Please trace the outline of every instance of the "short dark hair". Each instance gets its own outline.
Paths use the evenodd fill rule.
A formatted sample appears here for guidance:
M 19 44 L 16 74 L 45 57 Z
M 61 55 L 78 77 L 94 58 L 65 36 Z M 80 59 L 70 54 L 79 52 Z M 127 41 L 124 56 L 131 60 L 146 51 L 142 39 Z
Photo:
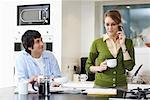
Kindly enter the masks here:
M 34 43 L 34 39 L 42 37 L 41 36 L 41 35 L 38 31 L 34 30 L 28 30 L 22 35 L 21 42 L 22 40 L 22 44 L 25 49 L 25 51 L 29 53 L 30 55 L 31 53 L 32 52 L 28 49 L 29 47 L 33 48 Z

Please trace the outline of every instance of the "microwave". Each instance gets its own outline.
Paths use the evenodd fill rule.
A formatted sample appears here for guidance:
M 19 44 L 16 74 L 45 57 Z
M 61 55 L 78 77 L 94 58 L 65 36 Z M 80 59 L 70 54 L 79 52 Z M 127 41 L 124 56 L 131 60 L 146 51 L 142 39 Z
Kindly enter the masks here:
M 50 25 L 50 4 L 36 4 L 32 5 L 18 5 L 17 8 L 17 24 L 18 26 L 27 25 Z

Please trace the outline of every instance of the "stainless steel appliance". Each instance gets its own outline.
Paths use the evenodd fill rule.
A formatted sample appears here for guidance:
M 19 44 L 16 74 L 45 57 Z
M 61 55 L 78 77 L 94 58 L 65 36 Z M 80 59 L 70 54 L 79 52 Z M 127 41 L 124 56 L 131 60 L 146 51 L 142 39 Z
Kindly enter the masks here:
M 131 99 L 142 100 L 140 99 L 145 100 L 149 100 L 150 98 L 150 88 L 144 88 L 144 89 L 137 87 L 137 88 L 129 90 L 130 91 L 125 92 L 125 94 L 123 98 L 127 99 Z
M 50 25 L 50 4 L 36 4 L 34 5 L 18 5 L 17 8 L 17 25 L 20 25 L 18 26 L 23 25 Z

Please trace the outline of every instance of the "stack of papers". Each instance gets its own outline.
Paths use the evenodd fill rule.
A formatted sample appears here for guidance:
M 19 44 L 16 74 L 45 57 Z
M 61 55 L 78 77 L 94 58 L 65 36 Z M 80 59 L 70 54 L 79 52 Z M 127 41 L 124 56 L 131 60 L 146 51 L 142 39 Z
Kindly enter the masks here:
M 63 84 L 61 88 L 63 88 L 61 89 L 65 91 L 68 90 L 71 92 L 72 91 L 76 91 L 76 90 L 81 92 L 79 93 L 90 95 L 104 95 L 102 96 L 107 95 L 107 96 L 110 95 L 117 95 L 117 89 L 109 88 L 93 88 L 94 84 L 94 82 L 70 82 Z
M 50 87 L 50 92 L 53 93 L 76 93 L 74 94 L 78 93 L 81 93 L 82 91 L 82 90 L 74 88 L 60 87 Z
M 62 87 L 75 88 L 82 89 L 93 88 L 94 84 L 94 82 L 70 82 L 62 84 Z
M 93 88 L 94 84 L 94 82 L 70 82 L 62 84 L 60 87 L 50 87 L 50 92 L 53 93 L 51 92 L 60 93 L 81 93 L 88 88 Z

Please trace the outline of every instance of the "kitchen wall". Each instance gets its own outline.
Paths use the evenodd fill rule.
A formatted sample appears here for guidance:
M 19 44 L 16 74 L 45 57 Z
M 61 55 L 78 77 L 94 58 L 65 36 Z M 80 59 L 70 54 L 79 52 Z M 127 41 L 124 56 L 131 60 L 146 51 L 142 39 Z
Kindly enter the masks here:
M 63 13 L 62 11 L 63 16 L 62 33 L 62 68 L 65 70 L 69 64 L 70 67 L 73 67 L 74 65 L 79 66 L 80 64 L 80 58 L 88 56 L 88 54 L 90 47 L 91 44 L 94 39 L 95 27 L 95 3 L 91 1 L 86 1 L 74 0 L 68 1 L 70 0 L 64 0 L 63 3 Z
M 147 83 L 149 83 L 150 85 L 150 77 L 149 79 L 150 75 L 149 72 L 150 74 L 150 61 L 149 63 L 150 59 L 150 48 L 149 48 L 145 46 L 146 47 L 135 47 L 135 60 L 136 66 L 135 64 L 134 68 L 130 73 L 131 76 L 134 74 L 141 64 L 143 64 L 143 65 L 139 71 L 137 77 L 138 75 L 139 81 L 141 79 Z
M 65 69 L 68 65 L 73 67 L 73 65 L 77 65 L 77 64 L 79 60 L 78 58 L 80 57 L 80 51 L 81 43 L 80 45 L 81 41 L 80 37 L 81 31 L 81 2 L 75 1 L 63 1 L 62 6 L 62 67 Z
M 15 16 L 12 15 L 14 15 L 13 13 L 14 7 L 13 9 L 12 4 L 13 4 L 15 3 L 10 1 L 9 3 L 6 1 L 1 1 L 0 4 L 0 14 L 1 12 L 0 21 L 0 36 L 1 34 L 0 39 L 0 87 L 7 86 L 9 86 L 13 84 L 13 49 L 14 51 L 13 46 L 13 38 L 14 30 L 15 24 L 14 26 L 15 20 L 13 20 Z

